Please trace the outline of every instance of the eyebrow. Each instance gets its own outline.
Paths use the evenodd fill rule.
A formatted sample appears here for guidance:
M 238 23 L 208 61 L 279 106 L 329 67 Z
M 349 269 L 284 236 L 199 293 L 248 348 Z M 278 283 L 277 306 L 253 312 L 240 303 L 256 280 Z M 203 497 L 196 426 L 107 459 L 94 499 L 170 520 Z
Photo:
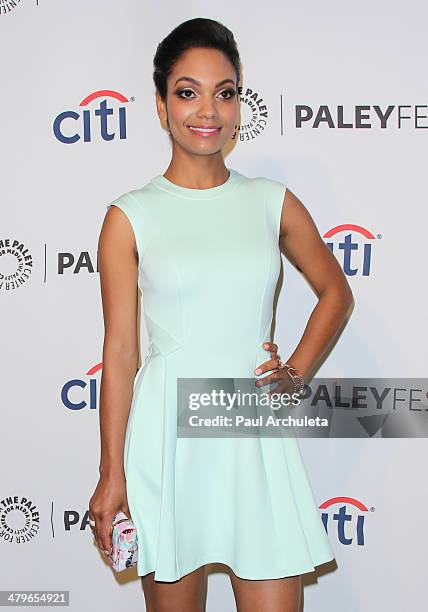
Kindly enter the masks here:
M 183 76 L 176 80 L 175 85 L 181 81 L 186 80 L 184 81 L 189 81 L 197 85 L 200 85 L 201 83 L 195 79 L 191 77 Z M 227 78 L 217 83 L 215 87 L 218 87 L 227 83 L 231 83 L 235 86 L 235 82 L 231 79 Z

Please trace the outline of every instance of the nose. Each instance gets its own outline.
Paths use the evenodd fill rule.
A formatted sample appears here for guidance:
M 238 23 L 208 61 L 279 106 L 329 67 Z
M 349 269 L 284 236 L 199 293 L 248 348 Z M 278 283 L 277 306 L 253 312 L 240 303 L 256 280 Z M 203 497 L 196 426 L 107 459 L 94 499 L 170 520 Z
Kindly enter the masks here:
M 209 117 L 211 118 L 217 116 L 217 110 L 215 102 L 211 96 L 206 96 L 201 98 L 200 106 L 199 106 L 197 114 L 198 117 Z

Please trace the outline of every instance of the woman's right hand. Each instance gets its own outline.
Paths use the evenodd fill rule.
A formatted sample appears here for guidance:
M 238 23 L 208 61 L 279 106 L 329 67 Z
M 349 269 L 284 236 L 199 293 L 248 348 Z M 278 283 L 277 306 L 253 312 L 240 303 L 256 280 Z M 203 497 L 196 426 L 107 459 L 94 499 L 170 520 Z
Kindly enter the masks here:
M 124 474 L 113 474 L 111 475 L 101 475 L 95 490 L 89 502 L 89 519 L 95 521 L 95 525 L 91 526 L 97 545 L 106 555 L 110 555 L 112 550 L 111 525 L 113 518 L 119 511 L 123 511 L 129 518 L 130 516 L 126 490 L 126 480 Z

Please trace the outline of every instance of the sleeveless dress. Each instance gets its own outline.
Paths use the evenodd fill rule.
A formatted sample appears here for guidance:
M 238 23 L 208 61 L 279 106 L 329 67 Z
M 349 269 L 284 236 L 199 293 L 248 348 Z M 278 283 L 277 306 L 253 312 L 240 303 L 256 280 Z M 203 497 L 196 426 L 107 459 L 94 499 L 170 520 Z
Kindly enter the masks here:
M 177 378 L 182 377 L 240 377 L 258 379 L 253 370 L 271 356 L 261 345 L 270 339 L 274 295 L 281 264 L 279 245 L 280 220 L 286 185 L 263 177 L 249 178 L 229 167 L 229 177 L 224 184 L 207 189 L 195 189 L 179 186 L 160 174 L 142 187 L 125 193 L 111 203 L 124 211 L 133 229 L 139 257 L 138 281 L 149 338 L 149 350 L 143 365 L 136 374 L 125 439 L 124 462 L 129 510 L 137 530 L 139 546 L 137 573 L 141 576 L 154 571 L 154 580 L 172 582 L 208 563 L 218 562 L 228 565 L 238 577 L 249 579 L 272 579 L 314 571 L 316 565 L 333 559 L 334 555 L 311 488 L 296 439 L 280 437 L 223 437 L 187 438 L 177 436 Z

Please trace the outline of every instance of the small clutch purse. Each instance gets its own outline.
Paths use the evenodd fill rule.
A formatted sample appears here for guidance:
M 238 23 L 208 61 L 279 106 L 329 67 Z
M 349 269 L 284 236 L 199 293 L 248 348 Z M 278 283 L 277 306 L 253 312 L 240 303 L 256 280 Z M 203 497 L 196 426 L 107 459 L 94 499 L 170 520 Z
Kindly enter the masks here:
M 112 567 L 116 572 L 120 572 L 137 564 L 138 552 L 138 541 L 136 528 L 132 520 L 126 516 L 124 512 L 120 511 L 114 517 L 112 523 L 112 551 L 109 557 Z

